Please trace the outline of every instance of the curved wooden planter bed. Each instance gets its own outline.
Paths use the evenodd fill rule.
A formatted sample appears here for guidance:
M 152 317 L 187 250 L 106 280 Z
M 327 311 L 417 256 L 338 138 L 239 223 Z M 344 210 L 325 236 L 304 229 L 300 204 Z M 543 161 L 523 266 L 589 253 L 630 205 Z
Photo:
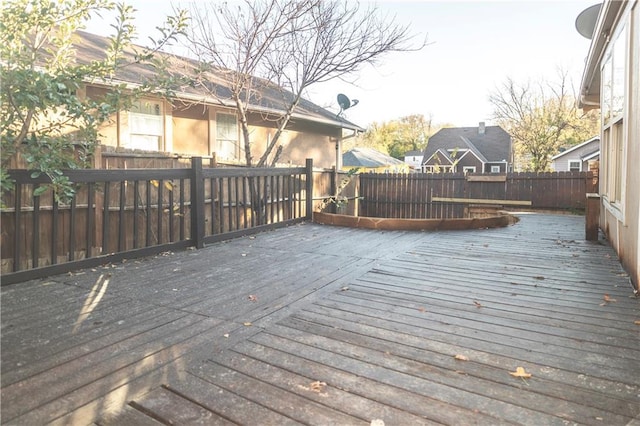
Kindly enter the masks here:
M 386 230 L 455 230 L 478 229 L 505 227 L 516 223 L 519 219 L 515 216 L 503 211 L 498 211 L 495 216 L 474 218 L 444 219 L 411 219 L 391 218 L 361 217 L 321 212 L 313 212 L 313 222 L 321 224 L 359 228 Z

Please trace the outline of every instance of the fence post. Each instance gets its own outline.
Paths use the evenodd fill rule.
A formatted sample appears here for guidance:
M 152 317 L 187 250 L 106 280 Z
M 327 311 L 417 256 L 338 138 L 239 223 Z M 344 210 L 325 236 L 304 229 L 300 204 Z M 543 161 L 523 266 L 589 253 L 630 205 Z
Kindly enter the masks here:
M 195 248 L 200 249 L 204 247 L 204 184 L 202 168 L 202 157 L 192 157 L 191 164 L 192 173 L 191 178 L 191 238 L 194 244 Z
M 329 211 L 331 213 L 338 213 L 337 209 L 338 195 L 338 171 L 335 165 L 332 169 L 330 191 L 330 195 L 334 197 L 334 202 L 330 204 Z
M 309 158 L 306 161 L 306 213 L 305 218 L 308 220 L 312 220 L 313 210 L 313 159 Z
M 586 201 L 585 222 L 586 240 L 591 241 L 597 241 L 598 239 L 599 220 L 600 198 L 599 194 L 595 193 L 587 193 L 586 196 L 587 200 Z

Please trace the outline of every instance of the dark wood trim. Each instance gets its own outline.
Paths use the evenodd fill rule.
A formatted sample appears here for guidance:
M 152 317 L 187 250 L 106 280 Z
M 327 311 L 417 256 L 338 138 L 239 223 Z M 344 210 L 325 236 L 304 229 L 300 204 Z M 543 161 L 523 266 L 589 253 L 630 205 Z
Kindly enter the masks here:
M 2 276 L 2 281 L 0 285 L 4 286 L 21 282 L 69 272 L 76 270 L 95 267 L 109 263 L 120 262 L 126 259 L 137 258 L 151 256 L 168 251 L 184 249 L 192 246 L 192 242 L 188 240 L 173 243 L 154 246 L 117 253 L 89 258 L 67 263 L 53 265 L 11 273 Z

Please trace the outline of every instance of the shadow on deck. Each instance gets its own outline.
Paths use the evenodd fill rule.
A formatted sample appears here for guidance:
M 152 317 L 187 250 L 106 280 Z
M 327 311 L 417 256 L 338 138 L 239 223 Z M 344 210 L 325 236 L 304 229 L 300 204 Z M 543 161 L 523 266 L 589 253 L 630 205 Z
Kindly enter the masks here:
M 19 425 L 56 424 L 369 424 L 376 418 L 388 425 L 423 424 L 568 424 L 625 425 L 640 415 L 640 309 L 614 251 L 604 242 L 584 242 L 584 217 L 525 214 L 515 226 L 489 230 L 424 232 L 364 230 L 305 224 L 216 244 L 204 250 L 180 252 L 2 288 L 2 423 Z M 533 375 L 528 379 L 511 376 L 518 366 Z

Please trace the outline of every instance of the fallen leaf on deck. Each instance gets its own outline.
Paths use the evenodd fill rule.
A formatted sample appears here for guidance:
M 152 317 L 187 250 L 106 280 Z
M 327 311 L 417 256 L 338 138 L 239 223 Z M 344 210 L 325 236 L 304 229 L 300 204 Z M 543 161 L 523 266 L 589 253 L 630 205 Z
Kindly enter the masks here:
M 222 336 L 225 338 L 229 338 L 230 334 L 229 336 L 229 333 L 226 333 Z
M 532 377 L 532 374 L 526 372 L 524 368 L 522 367 L 517 367 L 515 372 L 509 372 L 509 374 L 515 377 L 528 378 Z
M 345 291 L 349 290 L 349 287 L 347 286 L 344 287 L 343 288 L 342 286 L 341 291 Z
M 385 426 L 385 424 L 383 420 L 381 419 L 373 419 L 370 424 L 370 426 Z
M 640 325 L 640 320 L 637 320 L 635 321 L 634 322 L 635 325 Z
M 607 294 L 605 294 L 603 298 L 605 302 L 617 302 L 617 300 L 613 298 L 612 298 Z
M 319 392 L 318 393 L 323 391 L 326 384 L 325 382 L 317 381 L 310 383 L 310 389 L 315 392 Z
M 479 308 L 482 307 L 482 304 L 477 301 L 474 300 L 473 302 L 475 306 Z
M 545 280 L 545 277 L 543 276 L 535 276 L 532 278 L 539 280 Z
M 249 295 L 248 298 L 248 300 L 252 302 L 256 302 L 258 299 L 256 295 Z
M 457 360 L 464 361 L 469 361 L 469 358 L 463 355 L 459 354 L 458 354 L 453 357 Z
M 250 322 L 244 322 L 243 325 L 246 326 L 252 326 L 252 323 Z
M 423 307 L 418 308 L 419 311 L 424 313 L 425 311 L 426 313 L 426 309 Z

